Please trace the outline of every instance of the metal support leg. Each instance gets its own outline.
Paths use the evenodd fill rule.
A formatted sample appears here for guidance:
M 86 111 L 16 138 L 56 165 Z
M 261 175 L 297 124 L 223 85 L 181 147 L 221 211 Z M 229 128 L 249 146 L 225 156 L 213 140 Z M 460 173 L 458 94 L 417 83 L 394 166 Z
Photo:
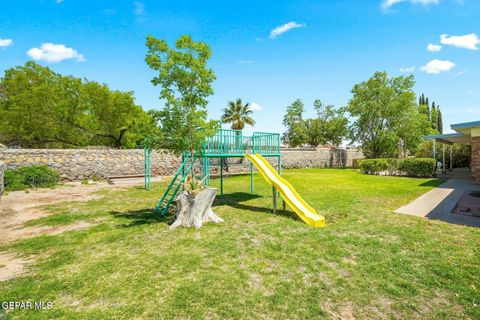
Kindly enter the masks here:
M 253 195 L 254 191 L 254 182 L 253 169 L 253 165 L 254 164 L 250 163 L 250 191 Z
M 272 187 L 272 193 L 273 209 L 273 213 L 276 213 L 277 195 L 277 193 L 275 187 Z
M 220 192 L 222 196 L 223 194 L 223 158 L 220 158 Z

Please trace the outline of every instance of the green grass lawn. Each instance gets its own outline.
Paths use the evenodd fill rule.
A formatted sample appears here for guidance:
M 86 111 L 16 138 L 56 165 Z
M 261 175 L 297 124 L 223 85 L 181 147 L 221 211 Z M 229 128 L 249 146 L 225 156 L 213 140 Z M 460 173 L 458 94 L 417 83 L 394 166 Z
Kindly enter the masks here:
M 28 275 L 0 283 L 0 300 L 54 301 L 54 307 L 47 311 L 17 311 L 7 314 L 13 319 L 61 318 L 100 319 L 119 318 L 154 319 L 296 319 L 319 318 L 421 318 L 425 319 L 480 318 L 480 230 L 391 213 L 396 209 L 439 184 L 440 180 L 371 176 L 362 175 L 353 170 L 318 169 L 284 170 L 283 176 L 295 186 L 304 199 L 326 217 L 327 228 L 313 228 L 306 225 L 289 210 L 271 214 L 271 189 L 256 175 L 255 195 L 249 194 L 249 176 L 231 177 L 225 180 L 225 195 L 217 198 L 214 210 L 226 221 L 221 224 L 209 224 L 198 230 L 186 229 L 169 230 L 167 221 L 150 212 L 166 185 L 155 185 L 150 193 L 137 187 L 124 191 L 102 190 L 104 198 L 83 203 L 68 202 L 48 208 L 54 214 L 29 223 L 45 225 L 71 224 L 79 220 L 96 221 L 97 225 L 85 230 L 24 240 L 2 248 L 25 256 L 38 255 L 38 262 Z

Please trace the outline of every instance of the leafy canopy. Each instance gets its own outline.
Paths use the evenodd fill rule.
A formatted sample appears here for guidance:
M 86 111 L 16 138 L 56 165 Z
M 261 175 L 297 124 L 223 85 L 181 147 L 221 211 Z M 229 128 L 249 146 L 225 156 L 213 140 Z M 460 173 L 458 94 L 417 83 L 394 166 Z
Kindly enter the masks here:
M 354 86 L 352 90 L 353 95 L 346 108 L 353 119 L 353 123 L 351 127 L 351 139 L 360 143 L 366 157 L 374 158 L 385 157 L 394 157 L 399 155 L 398 143 L 403 143 L 405 149 L 414 152 L 424 136 L 430 132 L 430 125 L 427 116 L 419 111 L 413 90 L 414 82 L 413 76 L 402 76 L 390 78 L 386 72 L 377 72 L 369 79 Z
M 303 118 L 303 115 L 305 111 L 303 101 L 297 98 L 291 105 L 287 106 L 286 113 L 283 118 L 282 124 L 288 129 L 283 135 L 283 141 L 287 143 L 291 147 L 295 147 L 300 145 L 304 143 L 306 138 L 306 133 L 305 122 Z
M 64 76 L 54 72 L 49 68 L 41 66 L 33 62 L 28 62 L 23 66 L 6 69 L 4 77 L 0 79 L 0 139 L 2 143 L 14 146 L 52 148 L 64 148 L 97 145 L 120 147 L 134 147 L 141 143 L 144 135 L 150 133 L 155 128 L 155 124 L 148 115 L 140 106 L 135 105 L 132 92 L 111 91 L 107 85 L 70 76 Z
M 207 97 L 213 94 L 212 83 L 216 78 L 212 69 L 207 66 L 207 62 L 211 56 L 210 48 L 206 43 L 193 41 L 189 35 L 183 35 L 176 42 L 174 47 L 169 47 L 166 41 L 157 39 L 152 36 L 147 36 L 146 43 L 148 50 L 145 61 L 151 68 L 159 73 L 150 81 L 156 86 L 161 86 L 160 97 L 165 103 L 165 108 L 155 113 L 159 123 L 162 136 L 161 146 L 178 153 L 188 151 L 193 154 L 200 151 L 205 138 L 214 134 L 218 127 L 218 121 L 207 120 Z
M 324 105 L 320 99 L 314 100 L 314 108 L 317 116 L 313 118 L 303 119 L 304 107 L 303 102 L 299 98 L 288 107 L 282 123 L 288 128 L 283 137 L 286 142 L 292 147 L 304 144 L 312 146 L 326 145 L 337 146 L 341 144 L 343 139 L 348 135 L 348 120 L 344 115 L 344 109 L 335 109 L 333 105 Z
M 222 121 L 226 123 L 231 123 L 231 128 L 237 130 L 242 130 L 245 126 L 245 124 L 253 126 L 255 125 L 255 122 L 251 115 L 254 111 L 250 108 L 250 104 L 248 103 L 243 104 L 240 98 L 235 101 L 229 101 L 228 107 L 223 109 Z

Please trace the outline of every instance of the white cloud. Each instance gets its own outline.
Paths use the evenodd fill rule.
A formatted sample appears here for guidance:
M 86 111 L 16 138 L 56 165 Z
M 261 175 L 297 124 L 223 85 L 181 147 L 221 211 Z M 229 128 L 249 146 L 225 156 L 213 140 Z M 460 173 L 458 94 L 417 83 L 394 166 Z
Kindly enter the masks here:
M 86 61 L 85 57 L 74 49 L 61 44 L 48 43 L 44 43 L 39 47 L 32 48 L 26 52 L 32 59 L 39 61 L 44 61 L 50 63 L 55 63 L 60 62 L 64 60 L 73 59 L 79 62 Z
M 259 104 L 255 102 L 251 102 L 253 103 L 250 103 L 250 109 L 254 111 L 259 111 L 263 109 L 263 108 L 264 107 Z
M 255 62 L 252 60 L 241 60 L 237 63 L 242 64 L 252 64 Z
M 439 2 L 439 0 L 384 0 L 381 5 L 384 10 L 388 9 L 395 5 L 403 2 L 407 2 L 413 4 L 420 4 L 425 6 L 427 5 L 434 4 L 438 4 Z
M 427 63 L 425 66 L 421 67 L 421 70 L 427 73 L 432 74 L 437 74 L 443 72 L 448 71 L 455 67 L 455 63 L 452 62 L 447 60 L 442 60 L 434 59 Z
M 0 49 L 1 47 L 5 48 L 10 46 L 13 45 L 13 40 L 11 39 L 4 39 L 0 38 Z
M 134 14 L 137 16 L 141 16 L 145 14 L 145 6 L 142 2 L 136 1 L 132 4 L 134 4 Z
M 410 73 L 414 72 L 416 68 L 414 67 L 416 66 L 409 66 L 411 67 L 400 68 L 400 72 L 405 73 Z
M 437 52 L 441 51 L 442 47 L 441 45 L 429 44 L 428 43 L 427 49 L 428 51 L 433 52 Z
M 463 69 L 465 70 L 462 70 L 454 74 L 454 76 L 461 76 L 467 73 L 467 69 Z
M 277 27 L 273 29 L 270 33 L 269 38 L 273 39 L 292 29 L 297 28 L 304 27 L 304 24 L 299 24 L 295 22 L 289 22 L 285 24 Z
M 467 108 L 466 111 L 467 113 L 476 114 L 480 114 L 480 108 L 476 107 L 474 108 Z
M 480 44 L 480 40 L 476 34 L 474 32 L 470 34 L 459 36 L 449 36 L 446 34 L 442 34 L 440 37 L 441 41 L 440 42 L 445 45 L 451 45 L 455 47 L 468 49 L 473 50 L 478 50 L 477 44 L 478 45 Z

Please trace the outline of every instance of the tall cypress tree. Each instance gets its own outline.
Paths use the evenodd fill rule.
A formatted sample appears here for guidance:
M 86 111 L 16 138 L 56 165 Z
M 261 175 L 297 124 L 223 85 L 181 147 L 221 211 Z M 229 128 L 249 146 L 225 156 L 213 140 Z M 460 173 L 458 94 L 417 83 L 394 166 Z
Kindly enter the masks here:
M 435 102 L 432 103 L 431 112 L 431 123 L 432 129 L 437 130 L 438 130 L 438 112 L 435 105 Z
M 440 110 L 440 108 L 441 107 L 437 106 L 437 118 L 438 116 L 437 122 L 437 126 L 438 130 L 442 135 L 443 133 L 443 123 L 442 114 Z

